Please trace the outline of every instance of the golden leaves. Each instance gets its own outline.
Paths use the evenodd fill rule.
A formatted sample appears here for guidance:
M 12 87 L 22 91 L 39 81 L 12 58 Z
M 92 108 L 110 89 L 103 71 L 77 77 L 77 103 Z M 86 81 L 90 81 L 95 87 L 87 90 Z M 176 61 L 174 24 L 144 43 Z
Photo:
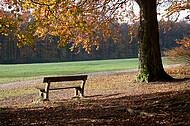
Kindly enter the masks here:
M 177 44 L 179 44 L 189 49 L 190 47 L 190 37 L 189 36 L 185 36 L 182 40 L 178 40 L 178 39 L 175 40 Z
M 119 3 L 122 1 L 104 1 L 98 0 L 94 1 L 86 0 L 75 1 L 71 0 L 28 0 L 20 2 L 15 0 L 10 0 L 13 4 L 8 3 L 10 7 L 8 8 L 13 9 L 11 12 L 12 17 L 9 21 L 4 20 L 5 25 L 0 25 L 0 31 L 6 32 L 6 34 L 14 32 L 16 37 L 20 43 L 27 44 L 31 44 L 35 35 L 44 39 L 47 35 L 58 36 L 61 38 L 58 42 L 58 47 L 64 46 L 68 43 L 72 43 L 73 45 L 71 48 L 72 51 L 75 48 L 84 48 L 88 52 L 90 52 L 92 45 L 95 45 L 97 50 L 99 47 L 99 41 L 103 40 L 106 41 L 110 36 L 114 36 L 113 37 L 114 42 L 118 42 L 118 34 L 117 23 L 117 18 L 115 18 L 118 8 L 124 8 L 123 13 L 128 6 L 132 7 L 134 4 L 129 2 L 127 6 L 123 3 Z M 14 28 L 12 32 L 7 30 L 14 25 Z M 131 13 L 127 13 L 126 15 L 135 17 L 135 15 Z M 124 16 L 120 15 L 120 20 L 124 20 Z M 134 34 L 130 33 L 131 37 Z M 6 13 L 5 18 L 8 17 Z
M 179 20 L 179 16 L 182 14 L 180 12 L 184 10 L 186 10 L 190 9 L 189 0 L 179 1 L 180 0 L 175 0 L 172 2 L 164 2 L 163 1 L 164 5 L 161 5 L 165 8 L 166 8 L 161 16 L 166 19 L 175 21 L 175 22 Z M 188 20 L 186 21 L 190 21 L 190 20 Z
M 133 38 L 136 36 L 137 32 L 137 26 L 136 29 L 134 25 L 129 25 L 131 26 L 128 26 L 129 31 L 130 30 L 128 34 L 129 35 L 131 36 L 130 42 L 128 43 L 132 43 L 133 42 Z
M 21 43 L 17 43 L 18 48 L 21 48 L 22 47 Z

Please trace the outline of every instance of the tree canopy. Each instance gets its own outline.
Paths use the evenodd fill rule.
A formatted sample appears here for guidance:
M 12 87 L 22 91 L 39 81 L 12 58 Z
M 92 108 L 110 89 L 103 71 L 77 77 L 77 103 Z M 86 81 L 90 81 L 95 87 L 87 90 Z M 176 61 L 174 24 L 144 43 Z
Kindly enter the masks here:
M 1 9 L 0 20 L 1 23 L 0 28 L 0 32 L 6 36 L 9 34 L 13 34 L 13 38 L 17 38 L 19 42 L 16 44 L 20 47 L 22 43 L 23 44 L 33 45 L 32 44 L 35 35 L 36 36 L 44 38 L 51 35 L 60 37 L 58 48 L 72 42 L 73 46 L 72 45 L 71 50 L 77 47 L 81 46 L 87 50 L 85 51 L 90 51 L 92 45 L 97 45 L 97 49 L 99 47 L 100 33 L 103 34 L 103 38 L 104 40 L 108 39 L 111 34 L 115 42 L 118 41 L 117 36 L 117 28 L 118 22 L 124 22 L 127 18 L 132 20 L 130 21 L 136 21 L 140 18 L 134 12 L 135 0 L 71 0 L 24 0 L 20 1 L 16 0 L 1 0 L 0 5 Z M 172 14 L 176 21 L 179 16 L 181 10 L 189 9 L 189 0 L 168 0 L 166 1 L 162 0 L 158 0 L 157 3 L 160 7 L 165 7 L 165 12 L 161 15 L 171 20 Z M 129 34 L 134 35 L 133 27 L 131 26 Z M 189 15 L 185 17 L 189 21 Z M 24 29 L 20 26 L 24 25 L 26 27 Z

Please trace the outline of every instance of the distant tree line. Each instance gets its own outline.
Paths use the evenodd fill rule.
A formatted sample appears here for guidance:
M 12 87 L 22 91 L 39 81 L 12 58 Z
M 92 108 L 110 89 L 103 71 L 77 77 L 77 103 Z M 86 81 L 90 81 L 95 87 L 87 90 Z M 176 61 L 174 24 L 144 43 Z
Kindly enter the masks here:
M 72 43 L 70 43 L 65 46 L 58 48 L 56 47 L 58 46 L 57 42 L 59 39 L 59 37 L 51 36 L 44 38 L 35 38 L 33 46 L 28 46 L 24 45 L 20 48 L 17 44 L 17 40 L 15 39 L 9 39 L 9 37 L 2 35 L 0 35 L 0 63 L 25 63 L 48 62 L 55 62 L 66 61 L 87 60 L 110 59 L 133 58 L 138 56 L 137 41 L 137 37 L 134 37 L 132 43 L 128 43 L 132 40 L 130 35 L 128 35 L 129 31 L 129 25 L 127 24 L 121 24 L 119 27 L 121 36 L 119 37 L 121 41 L 118 43 L 114 43 L 114 40 L 110 38 L 106 41 L 102 40 L 100 36 L 99 40 L 100 38 L 100 44 L 101 44 L 98 50 L 97 51 L 96 46 L 92 47 L 91 54 L 89 54 L 82 48 L 80 49 L 78 48 L 72 51 L 70 49 Z M 181 39 L 189 34 L 188 31 L 190 31 L 190 24 L 187 23 L 183 21 L 177 23 L 171 22 L 165 22 L 160 24 L 160 44 L 162 53 L 165 49 L 170 49 L 173 47 L 180 46 L 176 43 L 175 39 Z M 138 25 L 137 23 L 136 26 Z

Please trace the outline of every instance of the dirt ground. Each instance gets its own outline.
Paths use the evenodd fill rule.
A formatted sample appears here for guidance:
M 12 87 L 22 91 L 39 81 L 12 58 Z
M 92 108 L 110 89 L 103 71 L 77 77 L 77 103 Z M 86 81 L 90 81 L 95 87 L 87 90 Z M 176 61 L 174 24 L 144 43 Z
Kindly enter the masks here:
M 107 83 L 114 82 L 115 86 L 110 86 L 102 88 L 97 87 L 98 90 L 91 88 L 86 85 L 85 93 L 85 97 L 80 99 L 71 99 L 71 96 L 73 96 L 73 90 L 68 90 L 50 91 L 50 101 L 37 103 L 33 102 L 33 100 L 38 94 L 33 94 L 14 97 L 9 97 L 4 99 L 0 101 L 0 121 L 0 125 L 168 125 L 166 126 L 175 125 L 190 125 L 190 79 L 183 79 L 167 82 L 138 83 L 133 82 L 120 84 L 120 82 L 131 81 L 136 74 L 137 73 L 125 73 L 123 74 L 111 75 L 107 75 L 96 77 L 89 78 L 90 83 L 89 86 L 97 83 L 97 79 L 101 84 L 102 82 Z M 190 76 L 186 74 L 185 78 L 190 78 Z M 171 75 L 178 78 L 180 77 L 177 75 Z

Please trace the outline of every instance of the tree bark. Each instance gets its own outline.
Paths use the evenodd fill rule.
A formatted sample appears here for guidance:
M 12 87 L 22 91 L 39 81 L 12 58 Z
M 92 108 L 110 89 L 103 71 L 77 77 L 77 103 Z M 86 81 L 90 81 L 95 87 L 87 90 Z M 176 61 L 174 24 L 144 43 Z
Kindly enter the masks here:
M 165 80 L 172 79 L 172 77 L 170 76 L 164 71 L 162 63 L 160 49 L 159 40 L 158 23 L 157 19 L 156 0 L 137 0 L 135 1 L 139 4 L 140 10 L 140 22 L 138 34 L 138 73 L 136 79 L 138 81 L 145 81 L 147 82 L 161 80 Z

